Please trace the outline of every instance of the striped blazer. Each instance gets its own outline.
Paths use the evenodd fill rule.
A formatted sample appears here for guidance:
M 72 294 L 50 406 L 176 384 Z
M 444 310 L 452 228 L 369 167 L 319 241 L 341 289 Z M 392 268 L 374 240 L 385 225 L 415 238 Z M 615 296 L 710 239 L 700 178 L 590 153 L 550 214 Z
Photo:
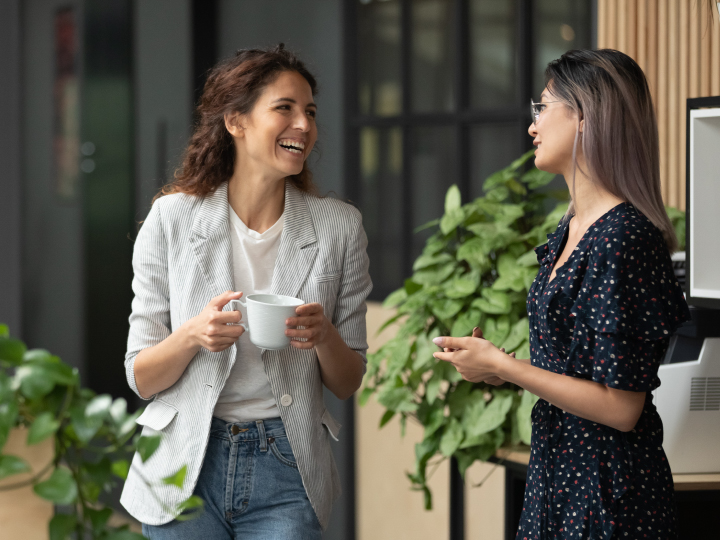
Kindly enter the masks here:
M 139 352 L 164 340 L 183 323 L 201 312 L 211 298 L 234 288 L 231 243 L 228 214 L 227 182 L 205 197 L 177 193 L 157 199 L 137 236 L 133 258 L 133 300 L 125 367 L 129 386 L 138 394 L 134 376 L 134 361 Z M 365 300 L 372 286 L 368 272 L 367 241 L 358 210 L 331 197 L 322 199 L 305 194 L 286 181 L 284 225 L 271 287 L 273 293 L 297 297 L 308 303 L 318 301 L 348 346 L 365 357 L 366 349 Z M 154 396 L 138 420 L 144 435 L 162 433 L 162 441 L 156 453 L 144 463 L 136 453 L 120 501 L 133 517 L 152 526 L 166 523 L 177 517 L 177 505 L 193 492 L 204 458 L 214 406 L 236 358 L 236 345 L 218 353 L 200 349 L 176 384 Z M 288 349 L 262 352 L 265 370 L 279 409 L 308 497 L 323 528 L 327 526 L 333 501 L 341 492 L 328 437 L 337 438 L 340 427 L 325 409 L 319 366 L 315 350 Z M 188 469 L 183 489 L 163 484 L 161 479 L 176 472 L 184 463 Z

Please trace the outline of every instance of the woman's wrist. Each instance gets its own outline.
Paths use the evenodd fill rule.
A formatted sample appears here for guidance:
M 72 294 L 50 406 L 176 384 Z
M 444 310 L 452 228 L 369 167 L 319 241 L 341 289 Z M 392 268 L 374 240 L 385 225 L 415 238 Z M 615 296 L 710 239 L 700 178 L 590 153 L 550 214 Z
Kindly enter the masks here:
M 201 349 L 201 345 L 194 327 L 194 318 L 188 320 L 179 327 L 177 331 L 180 347 L 193 353 L 193 355 Z

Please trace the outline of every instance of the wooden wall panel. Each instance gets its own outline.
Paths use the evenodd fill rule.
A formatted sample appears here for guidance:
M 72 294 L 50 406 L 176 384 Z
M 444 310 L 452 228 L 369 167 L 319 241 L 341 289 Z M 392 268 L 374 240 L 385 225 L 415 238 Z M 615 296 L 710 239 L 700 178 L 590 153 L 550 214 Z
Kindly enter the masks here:
M 660 140 L 660 157 L 662 192 L 666 204 L 685 209 L 685 152 L 686 98 L 720 95 L 720 23 L 717 11 L 710 11 L 707 0 L 598 0 L 598 47 L 618 49 L 633 57 L 645 72 L 655 102 Z

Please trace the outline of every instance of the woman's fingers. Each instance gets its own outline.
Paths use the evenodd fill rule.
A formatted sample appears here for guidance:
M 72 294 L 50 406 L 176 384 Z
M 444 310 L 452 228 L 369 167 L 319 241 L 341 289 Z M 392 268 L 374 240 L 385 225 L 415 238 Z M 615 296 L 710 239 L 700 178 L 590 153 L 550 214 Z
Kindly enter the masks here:
M 206 307 L 212 309 L 216 311 L 221 311 L 227 303 L 231 300 L 239 299 L 243 294 L 242 292 L 231 291 L 227 291 L 210 300 Z
M 242 314 L 238 311 L 222 311 L 211 314 L 211 321 L 218 324 L 234 324 L 240 322 L 242 318 Z
M 483 333 L 481 329 L 478 327 L 473 328 L 472 337 L 477 338 L 481 338 L 483 337 Z

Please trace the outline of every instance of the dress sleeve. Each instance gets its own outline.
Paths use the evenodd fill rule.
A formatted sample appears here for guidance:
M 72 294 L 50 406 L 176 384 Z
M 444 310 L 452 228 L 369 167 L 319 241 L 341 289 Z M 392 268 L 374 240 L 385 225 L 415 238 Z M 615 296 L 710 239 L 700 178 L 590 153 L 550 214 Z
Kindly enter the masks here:
M 648 228 L 616 229 L 600 235 L 591 249 L 585 275 L 570 313 L 576 318 L 572 342 L 567 360 L 566 372 L 601 383 L 613 388 L 634 391 L 651 391 L 659 386 L 657 371 L 672 335 L 681 324 L 690 318 L 689 310 L 673 271 L 668 251 L 660 233 Z
M 682 323 L 690 319 L 690 314 L 681 289 L 674 274 L 668 251 L 660 234 L 636 229 L 621 229 L 602 234 L 591 249 L 586 272 L 571 313 L 585 324 L 598 332 L 612 334 L 621 334 L 632 341 L 668 339 Z
M 669 343 L 669 337 L 653 340 L 635 340 L 628 336 L 618 333 L 599 332 L 579 319 L 576 324 L 572 342 L 568 356 L 565 372 L 574 376 L 594 381 L 616 389 L 631 391 L 646 392 L 656 389 L 660 384 L 657 374 L 660 363 Z

